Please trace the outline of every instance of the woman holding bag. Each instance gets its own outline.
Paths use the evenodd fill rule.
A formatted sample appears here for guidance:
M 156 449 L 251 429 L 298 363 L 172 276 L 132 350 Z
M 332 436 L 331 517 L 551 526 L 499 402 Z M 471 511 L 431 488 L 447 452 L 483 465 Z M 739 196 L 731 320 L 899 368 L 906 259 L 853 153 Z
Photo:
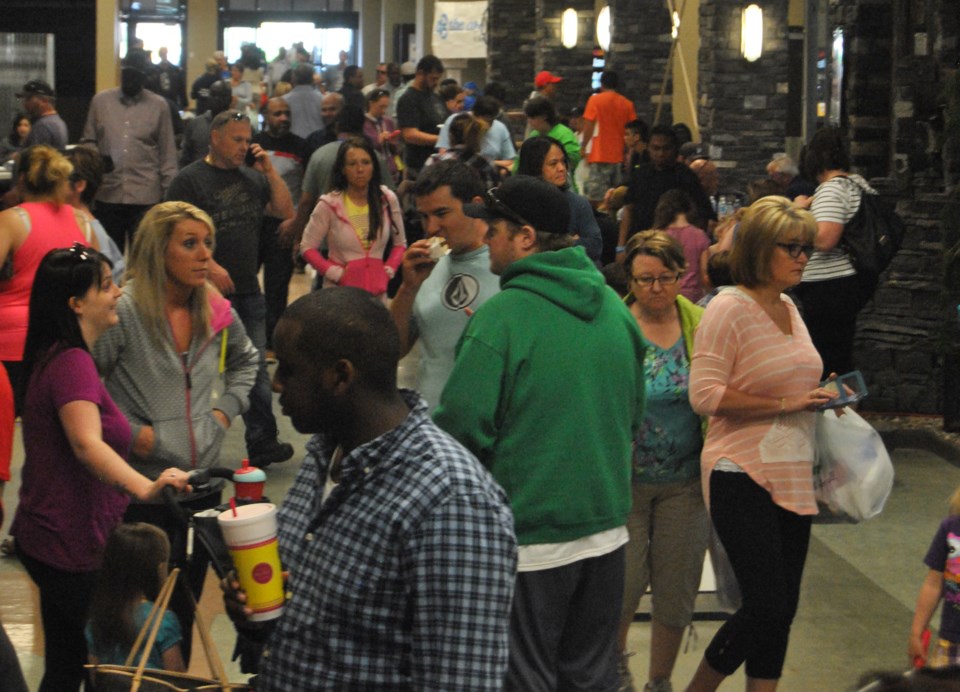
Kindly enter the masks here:
M 793 301 L 782 293 L 799 282 L 812 250 L 817 225 L 811 213 L 795 208 L 785 197 L 765 197 L 751 205 L 744 216 L 729 261 L 736 286 L 723 289 L 709 304 L 698 329 L 690 374 L 690 401 L 694 410 L 710 419 L 701 459 L 702 487 L 717 534 L 727 552 L 741 590 L 742 606 L 714 636 L 688 689 L 692 692 L 713 690 L 745 662 L 748 691 L 775 691 L 781 676 L 790 629 L 799 599 L 801 577 L 808 547 L 812 515 L 817 512 L 813 483 L 815 410 L 837 395 L 819 386 L 822 363 Z
M 331 190 L 320 198 L 305 228 L 300 247 L 301 254 L 323 278 L 323 287 L 338 285 L 359 287 L 377 296 L 386 297 L 387 284 L 400 266 L 406 246 L 401 210 L 396 195 L 386 187 L 378 184 L 381 177 L 379 160 L 368 140 L 362 136 L 344 141 L 338 152 L 331 181 Z M 329 257 L 324 257 L 319 250 L 325 240 L 329 251 Z M 385 263 L 384 256 L 388 241 L 392 241 L 392 249 Z

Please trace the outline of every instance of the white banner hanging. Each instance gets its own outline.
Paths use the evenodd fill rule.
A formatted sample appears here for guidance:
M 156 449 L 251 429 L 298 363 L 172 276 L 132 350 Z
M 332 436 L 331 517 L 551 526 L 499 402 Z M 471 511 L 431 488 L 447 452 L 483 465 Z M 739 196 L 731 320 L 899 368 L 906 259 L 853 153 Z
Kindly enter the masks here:
M 458 1 L 436 2 L 432 34 L 432 52 L 441 59 L 487 58 L 486 31 L 488 4 L 487 0 L 478 1 Z

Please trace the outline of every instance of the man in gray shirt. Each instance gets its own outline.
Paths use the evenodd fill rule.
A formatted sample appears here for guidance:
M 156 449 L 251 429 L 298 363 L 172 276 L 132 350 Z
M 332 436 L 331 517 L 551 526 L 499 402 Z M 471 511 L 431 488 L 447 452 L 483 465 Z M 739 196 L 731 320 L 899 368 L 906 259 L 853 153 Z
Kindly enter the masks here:
M 22 108 L 29 116 L 32 124 L 30 133 L 24 143 L 24 147 L 39 144 L 47 144 L 61 151 L 65 149 L 68 143 L 68 133 L 66 125 L 54 107 L 56 96 L 54 91 L 49 84 L 42 80 L 31 80 L 25 84 L 20 92 L 16 94 L 17 98 L 22 100 Z
M 282 97 L 290 107 L 291 113 L 291 133 L 306 139 L 314 131 L 324 129 L 324 122 L 321 116 L 321 103 L 324 96 L 313 88 L 313 80 L 314 70 L 312 65 L 308 63 L 300 63 L 293 72 L 294 88 Z
M 127 233 L 132 235 L 145 211 L 161 200 L 177 172 L 176 148 L 170 112 L 166 99 L 143 88 L 149 64 L 143 54 L 131 53 L 122 62 L 121 87 L 104 90 L 93 97 L 80 141 L 94 143 L 103 157 L 112 163 L 112 171 L 105 175 L 97 197 L 97 217 L 121 250 L 125 247 Z

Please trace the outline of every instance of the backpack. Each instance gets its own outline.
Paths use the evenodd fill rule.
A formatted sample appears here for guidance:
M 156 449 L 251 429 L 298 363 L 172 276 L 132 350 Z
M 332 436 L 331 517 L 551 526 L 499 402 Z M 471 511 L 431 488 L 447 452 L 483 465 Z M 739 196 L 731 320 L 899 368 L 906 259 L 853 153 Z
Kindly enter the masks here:
M 872 289 L 876 287 L 880 275 L 889 265 L 902 244 L 905 233 L 905 224 L 890 202 L 880 196 L 861 187 L 862 193 L 859 208 L 845 226 L 838 245 L 848 254 L 854 267 L 861 279 L 860 283 L 872 293 Z

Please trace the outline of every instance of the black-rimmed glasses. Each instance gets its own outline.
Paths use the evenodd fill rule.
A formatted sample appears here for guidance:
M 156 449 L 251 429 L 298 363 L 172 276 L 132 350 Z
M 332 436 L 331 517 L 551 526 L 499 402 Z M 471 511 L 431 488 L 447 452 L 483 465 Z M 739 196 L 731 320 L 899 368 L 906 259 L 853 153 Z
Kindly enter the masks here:
M 651 276 L 647 275 L 637 276 L 631 276 L 632 281 L 645 288 L 652 288 L 654 283 L 659 283 L 662 287 L 671 286 L 677 283 L 680 277 L 680 273 L 673 273 L 659 276 Z
M 491 208 L 502 216 L 519 225 L 533 226 L 519 214 L 499 199 L 496 194 L 496 188 L 491 188 L 486 192 L 485 199 L 486 206 Z
M 776 245 L 785 250 L 792 259 L 798 259 L 802 253 L 804 255 L 809 259 L 815 249 L 813 245 L 796 243 L 783 243 L 777 242 Z

